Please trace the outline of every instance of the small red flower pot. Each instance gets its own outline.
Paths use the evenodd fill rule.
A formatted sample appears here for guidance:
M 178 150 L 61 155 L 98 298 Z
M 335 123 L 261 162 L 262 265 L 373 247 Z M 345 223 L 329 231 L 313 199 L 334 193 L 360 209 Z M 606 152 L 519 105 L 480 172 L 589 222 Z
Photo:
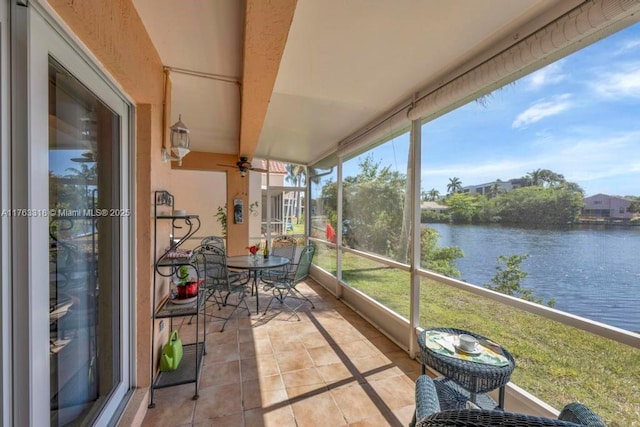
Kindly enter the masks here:
M 197 296 L 198 288 L 198 282 L 189 282 L 184 285 L 176 286 L 177 294 L 177 299 L 184 299 L 191 298 Z

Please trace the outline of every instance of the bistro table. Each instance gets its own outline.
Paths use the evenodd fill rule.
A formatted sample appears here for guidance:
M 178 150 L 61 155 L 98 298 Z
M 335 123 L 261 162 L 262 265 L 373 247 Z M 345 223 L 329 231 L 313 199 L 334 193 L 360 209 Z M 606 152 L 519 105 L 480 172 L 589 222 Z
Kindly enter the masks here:
M 507 350 L 481 335 L 461 329 L 447 328 L 433 328 L 422 331 L 418 337 L 418 343 L 421 350 L 422 362 L 422 372 L 425 373 L 425 365 L 430 366 L 445 377 L 436 382 L 439 389 L 439 398 L 446 401 L 443 409 L 455 409 L 464 408 L 466 400 L 483 407 L 496 403 L 485 393 L 499 388 L 499 399 L 498 408 L 504 409 L 505 386 L 509 381 L 515 366 L 514 358 Z M 499 366 L 491 364 L 457 358 L 454 354 L 457 350 L 435 351 L 427 345 L 426 341 L 434 332 L 449 334 L 454 337 L 463 334 L 474 336 L 482 346 L 488 348 L 496 354 L 503 356 L 504 366 Z M 466 396 L 465 389 L 468 393 L 468 400 Z M 449 347 L 445 345 L 441 347 Z
M 255 291 L 256 297 L 256 314 L 259 314 L 258 279 L 258 272 L 264 270 L 282 267 L 290 263 L 288 258 L 277 256 L 269 256 L 267 259 L 261 256 L 241 255 L 243 256 L 233 256 L 227 258 L 227 267 L 230 268 L 240 270 L 249 270 L 249 281 L 252 281 L 252 292 Z

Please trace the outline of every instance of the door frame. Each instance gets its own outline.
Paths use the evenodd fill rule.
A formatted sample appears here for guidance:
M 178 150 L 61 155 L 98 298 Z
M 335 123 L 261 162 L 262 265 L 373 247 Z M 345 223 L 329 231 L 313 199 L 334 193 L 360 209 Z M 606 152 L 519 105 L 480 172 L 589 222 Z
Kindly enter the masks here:
M 12 224 L 11 259 L 13 269 L 10 281 L 13 294 L 12 299 L 13 377 L 11 396 L 20 396 L 11 401 L 13 425 L 50 425 L 50 411 L 42 410 L 50 407 L 50 390 L 41 383 L 50 378 L 48 311 L 48 287 L 42 292 L 49 280 L 49 260 L 48 241 L 48 218 L 41 213 L 48 211 L 48 104 L 41 94 L 48 94 L 48 65 L 50 56 L 60 63 L 107 105 L 121 117 L 119 159 L 121 171 L 120 184 L 120 208 L 132 210 L 135 196 L 134 140 L 132 130 L 134 122 L 132 102 L 103 70 L 98 67 L 95 59 L 62 22 L 46 3 L 32 0 L 27 7 L 15 6 L 12 14 L 15 38 L 23 42 L 25 52 L 15 52 L 20 58 L 11 64 L 17 76 L 21 67 L 27 83 L 12 90 L 12 113 L 19 116 L 19 109 L 27 113 L 21 124 L 14 120 L 14 136 L 12 141 L 11 182 L 12 207 L 29 209 L 38 214 L 27 218 L 15 218 Z M 119 277 L 121 298 L 119 311 L 115 312 L 121 326 L 120 381 L 94 421 L 97 426 L 110 424 L 130 394 L 135 379 L 134 286 L 135 245 L 133 217 L 120 217 Z M 17 138 L 21 132 L 26 138 Z

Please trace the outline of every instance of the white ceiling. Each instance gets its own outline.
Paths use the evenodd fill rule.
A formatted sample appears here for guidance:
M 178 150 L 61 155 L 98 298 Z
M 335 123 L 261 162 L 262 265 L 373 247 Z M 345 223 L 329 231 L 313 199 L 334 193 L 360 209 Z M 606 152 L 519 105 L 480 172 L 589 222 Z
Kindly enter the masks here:
M 557 2 L 546 0 L 420 0 L 298 0 L 296 9 L 255 155 L 264 158 L 270 158 L 306 164 L 335 149 L 339 142 L 420 90 L 438 85 L 482 59 L 486 59 L 575 6 L 580 0 Z M 240 77 L 242 72 L 244 2 L 227 0 L 134 0 L 135 5 L 165 65 L 209 73 Z M 238 153 L 240 116 L 239 91 L 234 84 L 179 74 L 172 72 L 172 124 L 181 112 L 184 123 L 191 129 L 192 150 L 222 153 Z

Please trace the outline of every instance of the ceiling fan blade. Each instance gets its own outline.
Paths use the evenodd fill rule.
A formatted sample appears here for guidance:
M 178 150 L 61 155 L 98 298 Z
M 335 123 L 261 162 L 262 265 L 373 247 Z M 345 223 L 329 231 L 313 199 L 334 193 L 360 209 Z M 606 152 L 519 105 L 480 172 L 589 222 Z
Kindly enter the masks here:
M 217 164 L 217 166 L 227 167 L 232 168 L 237 168 L 237 166 L 236 165 L 224 164 Z
M 268 172 L 267 169 L 260 168 L 256 168 L 252 167 L 250 168 L 248 168 L 252 171 L 264 173 Z

